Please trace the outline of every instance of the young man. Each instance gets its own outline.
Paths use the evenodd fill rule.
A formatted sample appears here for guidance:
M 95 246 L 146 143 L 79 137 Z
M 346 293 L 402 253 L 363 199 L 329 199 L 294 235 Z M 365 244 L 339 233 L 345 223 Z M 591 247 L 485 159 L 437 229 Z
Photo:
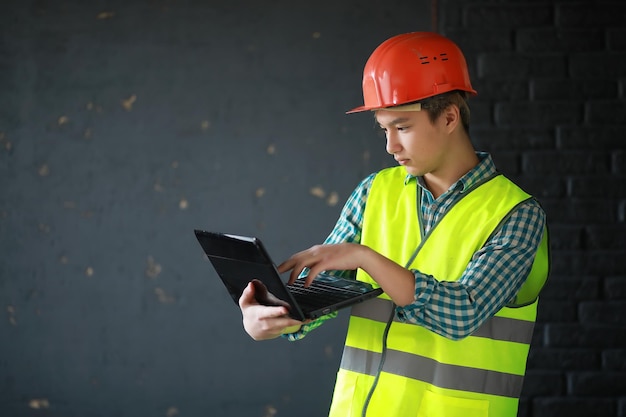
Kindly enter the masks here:
M 538 294 L 548 276 L 549 260 L 545 214 L 534 199 L 497 172 L 490 155 L 474 151 L 468 134 L 469 112 L 465 97 L 476 94 L 471 85 L 464 56 L 452 41 L 434 33 L 416 32 L 396 36 L 382 43 L 369 58 L 364 71 L 363 83 L 364 105 L 349 112 L 372 111 L 387 137 L 386 151 L 397 160 L 399 167 L 384 169 L 365 178 L 350 196 L 332 233 L 323 244 L 295 254 L 277 268 L 282 272 L 291 271 L 290 282 L 308 268 L 308 282 L 323 270 L 382 286 L 384 295 L 353 308 L 330 412 L 331 416 L 388 416 L 515 417 L 517 410 L 536 313 Z M 240 299 L 244 328 L 256 341 L 283 336 L 291 340 L 298 340 L 329 318 L 303 323 L 288 318 L 286 308 L 261 306 L 254 301 L 254 288 L 249 284 Z

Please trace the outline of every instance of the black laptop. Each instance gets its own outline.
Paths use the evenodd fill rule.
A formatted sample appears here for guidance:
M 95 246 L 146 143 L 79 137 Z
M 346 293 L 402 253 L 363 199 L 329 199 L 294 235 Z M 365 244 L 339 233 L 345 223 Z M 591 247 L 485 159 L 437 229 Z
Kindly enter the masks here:
M 326 274 L 319 274 L 308 288 L 303 286 L 304 279 L 300 278 L 290 285 L 284 283 L 274 263 L 259 238 L 195 230 L 195 235 L 236 305 L 242 293 L 249 282 L 254 282 L 257 302 L 264 305 L 288 307 L 292 318 L 302 321 L 306 319 L 313 319 L 377 296 L 383 291 L 364 282 L 336 277 Z

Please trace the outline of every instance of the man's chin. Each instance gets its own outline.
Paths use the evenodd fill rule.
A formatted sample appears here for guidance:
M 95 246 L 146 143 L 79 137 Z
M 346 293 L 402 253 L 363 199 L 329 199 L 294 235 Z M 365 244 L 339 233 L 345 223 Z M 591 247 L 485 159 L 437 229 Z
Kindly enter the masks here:
M 414 176 L 414 177 L 423 176 L 423 173 L 419 170 L 413 167 L 409 166 L 404 166 L 405 170 L 407 173 L 408 174 Z

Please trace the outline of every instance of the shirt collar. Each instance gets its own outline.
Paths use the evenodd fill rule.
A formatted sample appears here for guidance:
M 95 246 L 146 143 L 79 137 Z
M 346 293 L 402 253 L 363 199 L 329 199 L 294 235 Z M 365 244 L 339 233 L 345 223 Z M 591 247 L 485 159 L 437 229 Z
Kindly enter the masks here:
M 496 173 L 496 168 L 494 163 L 490 154 L 486 152 L 475 152 L 480 162 L 462 177 L 453 184 L 451 185 L 450 189 L 458 189 L 463 192 L 469 189 L 478 182 Z M 404 182 L 405 186 L 414 179 L 416 179 L 421 188 L 426 188 L 425 182 L 422 176 L 417 177 L 407 173 Z

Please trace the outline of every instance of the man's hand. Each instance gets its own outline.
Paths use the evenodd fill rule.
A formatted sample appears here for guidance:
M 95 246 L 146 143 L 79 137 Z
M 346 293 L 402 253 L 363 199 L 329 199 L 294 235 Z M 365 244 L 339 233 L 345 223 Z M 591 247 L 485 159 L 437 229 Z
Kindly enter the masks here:
M 305 280 L 305 285 L 310 285 L 317 275 L 323 271 L 334 270 L 355 270 L 359 268 L 369 274 L 391 298 L 397 306 L 404 306 L 414 302 L 415 286 L 415 278 L 412 272 L 366 246 L 354 243 L 341 243 L 339 244 L 331 244 L 317 245 L 296 254 L 278 266 L 278 271 L 282 273 L 291 270 L 289 283 L 293 283 L 305 268 L 309 268 L 309 272 Z
M 308 275 L 305 279 L 305 285 L 309 286 L 316 276 L 323 271 L 330 270 L 355 270 L 362 266 L 365 251 L 370 249 L 359 244 L 349 243 L 342 243 L 336 244 L 316 245 L 308 249 L 295 254 L 290 258 L 277 267 L 278 271 L 281 273 L 291 270 L 289 282 L 291 285 L 298 277 L 305 267 L 310 269 Z
M 303 323 L 288 316 L 288 311 L 287 307 L 281 306 L 276 307 L 272 306 L 265 306 L 258 303 L 255 297 L 255 287 L 251 281 L 244 290 L 239 300 L 239 305 L 242 312 L 244 329 L 256 341 L 273 339 L 285 333 L 292 333 L 297 331 Z

